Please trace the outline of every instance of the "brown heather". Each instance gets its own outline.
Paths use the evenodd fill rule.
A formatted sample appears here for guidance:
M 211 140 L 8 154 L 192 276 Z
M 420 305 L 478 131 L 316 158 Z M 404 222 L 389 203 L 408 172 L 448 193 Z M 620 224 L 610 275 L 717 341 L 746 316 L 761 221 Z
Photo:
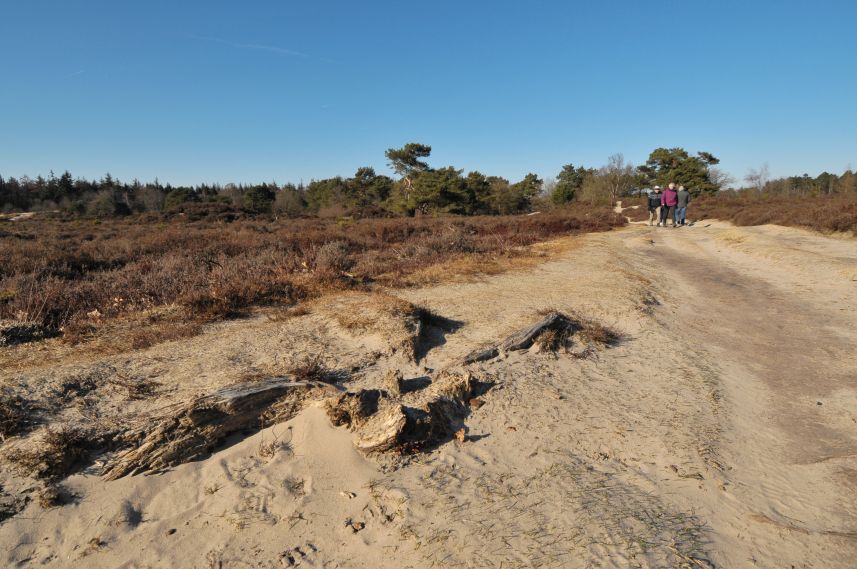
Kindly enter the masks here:
M 261 305 L 292 305 L 331 291 L 369 288 L 375 283 L 393 287 L 414 284 L 413 274 L 450 262 L 460 270 L 476 272 L 482 262 L 525 255 L 524 246 L 563 235 L 606 230 L 625 224 L 623 218 L 604 208 L 578 207 L 529 216 L 457 217 L 342 220 L 306 219 L 293 220 L 245 219 L 229 222 L 209 218 L 160 220 L 149 217 L 103 220 L 47 218 L 0 222 L 0 318 L 39 323 L 52 329 L 63 329 L 67 340 L 82 340 L 96 327 L 118 316 L 128 317 L 148 311 L 149 319 L 158 317 L 155 308 L 173 305 L 182 308 L 185 329 L 177 335 L 192 335 L 197 328 L 187 322 L 235 316 Z M 131 343 L 140 348 L 169 338 L 142 334 Z
M 707 219 L 715 219 L 731 222 L 739 226 L 751 226 L 769 224 L 806 228 L 825 233 L 838 232 L 850 232 L 857 233 L 857 194 L 849 193 L 826 195 L 781 195 L 768 193 L 760 194 L 751 190 L 740 192 L 725 191 L 713 196 L 702 196 L 692 201 L 688 210 L 687 217 L 689 222 Z M 626 206 L 641 204 L 637 209 L 625 209 L 624 214 L 632 221 L 644 221 L 648 219 L 648 214 L 643 197 L 639 202 L 632 198 L 622 203 Z
M 691 204 L 694 219 L 711 218 L 732 222 L 740 226 L 749 226 L 771 224 L 806 228 L 822 232 L 857 232 L 857 194 L 850 193 L 827 195 L 811 195 L 793 196 L 765 194 L 761 195 L 749 191 L 739 194 L 732 192 L 724 192 L 715 197 L 699 199 Z

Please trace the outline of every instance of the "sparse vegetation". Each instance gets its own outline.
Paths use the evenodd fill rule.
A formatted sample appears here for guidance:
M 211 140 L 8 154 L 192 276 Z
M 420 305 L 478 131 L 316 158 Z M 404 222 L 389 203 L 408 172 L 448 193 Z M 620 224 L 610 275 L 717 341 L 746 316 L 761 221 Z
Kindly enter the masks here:
M 97 436 L 92 430 L 76 426 L 65 425 L 55 428 L 47 428 L 41 438 L 34 440 L 27 448 L 13 449 L 7 455 L 7 459 L 23 472 L 38 478 L 57 479 L 64 477 L 71 472 L 88 457 L 91 449 L 99 445 Z
M 297 381 L 305 381 L 334 382 L 337 376 L 329 369 L 325 365 L 323 359 L 320 355 L 311 355 L 304 358 L 290 368 L 289 373 L 293 375 Z
M 8 437 L 16 435 L 25 429 L 30 423 L 30 413 L 27 407 L 26 401 L 18 395 L 4 392 L 0 392 L 0 442 L 4 441 Z
M 539 351 L 549 353 L 563 351 L 575 357 L 583 359 L 593 356 L 598 349 L 613 346 L 621 340 L 621 334 L 612 328 L 597 321 L 574 313 L 566 314 L 554 309 L 544 309 L 538 313 L 546 319 L 541 322 L 547 324 L 542 328 L 533 330 L 532 343 L 538 346 Z
M 118 374 L 107 382 L 115 388 L 124 393 L 129 400 L 137 400 L 146 398 L 154 395 L 161 383 L 144 378 L 132 378 L 122 374 Z
M 290 495 L 296 498 L 301 497 L 305 495 L 305 484 L 304 480 L 293 476 L 287 476 L 283 482 L 283 486 Z
M 48 509 L 65 505 L 73 501 L 76 497 L 60 484 L 55 482 L 50 482 L 40 489 L 38 493 L 38 502 L 41 508 Z

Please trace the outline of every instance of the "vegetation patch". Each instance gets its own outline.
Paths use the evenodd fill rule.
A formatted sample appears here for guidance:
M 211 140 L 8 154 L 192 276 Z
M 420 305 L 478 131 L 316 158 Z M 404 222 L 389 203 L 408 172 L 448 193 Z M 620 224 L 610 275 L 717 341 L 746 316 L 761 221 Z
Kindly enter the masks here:
M 100 446 L 105 442 L 104 435 L 97 433 L 92 429 L 70 425 L 65 425 L 57 428 L 46 428 L 41 435 L 30 440 L 27 445 L 10 449 L 5 457 L 22 473 L 38 478 L 59 479 L 68 475 L 77 467 L 83 464 L 89 456 L 91 450 Z
M 27 401 L 18 395 L 9 393 L 4 390 L 0 394 L 0 442 L 5 441 L 6 438 L 16 435 L 26 430 L 32 423 L 31 416 L 31 412 Z

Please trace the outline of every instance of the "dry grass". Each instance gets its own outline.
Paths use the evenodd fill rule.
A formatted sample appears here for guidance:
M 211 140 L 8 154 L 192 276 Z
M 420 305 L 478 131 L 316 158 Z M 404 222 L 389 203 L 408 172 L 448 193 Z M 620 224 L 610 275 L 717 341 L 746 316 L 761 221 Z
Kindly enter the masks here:
M 563 351 L 579 358 L 586 358 L 594 356 L 598 350 L 616 345 L 622 339 L 622 335 L 614 329 L 596 320 L 574 313 L 564 313 L 552 308 L 538 311 L 539 315 L 544 316 L 553 313 L 559 314 L 561 318 L 552 326 L 544 330 L 535 340 L 540 352 L 551 353 Z
M 145 378 L 134 378 L 128 377 L 122 374 L 118 374 L 107 382 L 119 391 L 124 393 L 128 400 L 138 400 L 148 398 L 155 395 L 161 383 Z
M 602 347 L 609 347 L 618 343 L 622 338 L 621 334 L 614 329 L 595 320 L 583 318 L 578 318 L 576 321 L 579 328 L 579 336 L 586 342 Z
M 310 355 L 305 357 L 289 368 L 288 373 L 294 376 L 297 381 L 313 382 L 334 383 L 339 379 L 337 374 L 326 366 L 323 359 L 320 355 Z
M 77 497 L 70 492 L 58 483 L 48 483 L 38 491 L 38 504 L 44 509 L 49 509 L 62 506 L 73 502 Z
M 314 307 L 331 317 L 345 329 L 357 335 L 363 335 L 367 333 L 376 334 L 383 339 L 391 353 L 400 352 L 410 359 L 415 359 L 417 347 L 424 320 L 434 318 L 428 311 L 393 295 L 378 293 L 349 292 L 315 301 Z
M 293 448 L 290 441 L 284 441 L 279 439 L 278 435 L 275 432 L 271 441 L 264 440 L 260 442 L 257 453 L 259 457 L 265 460 L 271 460 L 278 452 L 283 452 L 288 455 L 293 454 Z
M 305 486 L 305 480 L 291 476 L 287 476 L 283 482 L 283 486 L 290 495 L 296 498 L 299 498 L 306 495 Z
M 31 424 L 30 413 L 26 400 L 15 394 L 3 392 L 0 395 L 0 442 L 5 441 L 6 438 L 17 435 L 22 432 Z
M 64 477 L 70 473 L 88 457 L 91 449 L 98 444 L 92 430 L 79 427 L 66 425 L 55 428 L 47 428 L 42 437 L 36 440 L 31 441 L 27 448 L 13 449 L 7 455 L 7 459 L 23 473 L 39 478 L 56 479 Z

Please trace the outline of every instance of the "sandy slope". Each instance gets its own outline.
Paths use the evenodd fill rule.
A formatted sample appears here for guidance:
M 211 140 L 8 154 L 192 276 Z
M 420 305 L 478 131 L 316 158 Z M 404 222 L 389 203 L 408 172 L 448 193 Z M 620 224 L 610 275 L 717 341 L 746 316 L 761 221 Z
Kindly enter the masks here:
M 406 378 L 430 377 L 475 348 L 495 341 L 536 319 L 538 310 L 553 308 L 599 319 L 625 333 L 623 342 L 592 360 L 523 352 L 471 367 L 477 375 L 497 382 L 467 421 L 470 440 L 449 443 L 406 464 L 365 458 L 351 448 L 351 432 L 333 428 L 319 408 L 240 440 L 203 461 L 182 465 L 163 475 L 102 482 L 95 467 L 71 477 L 66 485 L 79 496 L 75 504 L 43 511 L 35 502 L 0 526 L 1 561 L 12 566 L 163 567 L 444 567 L 853 567 L 857 552 L 857 310 L 857 242 L 837 239 L 780 227 L 737 228 L 717 223 L 672 230 L 637 226 L 622 231 L 579 238 L 558 257 L 535 269 L 480 280 L 396 293 L 460 324 L 457 329 L 437 337 L 419 365 L 383 355 L 383 337 L 353 337 L 320 311 L 279 323 L 260 318 L 217 325 L 199 337 L 121 356 L 80 358 L 67 365 L 45 362 L 3 374 L 3 383 L 33 390 L 94 369 L 160 381 L 157 401 L 130 403 L 107 393 L 67 410 L 68 415 L 91 413 L 120 423 L 144 408 L 207 393 L 250 372 L 272 373 L 302 353 L 324 353 L 329 364 L 352 375 L 354 386 L 372 382 L 390 367 L 402 368 Z M 22 492 L 30 483 L 4 471 L 0 477 L 5 492 Z M 261 450 L 274 439 L 286 442 L 273 457 Z

